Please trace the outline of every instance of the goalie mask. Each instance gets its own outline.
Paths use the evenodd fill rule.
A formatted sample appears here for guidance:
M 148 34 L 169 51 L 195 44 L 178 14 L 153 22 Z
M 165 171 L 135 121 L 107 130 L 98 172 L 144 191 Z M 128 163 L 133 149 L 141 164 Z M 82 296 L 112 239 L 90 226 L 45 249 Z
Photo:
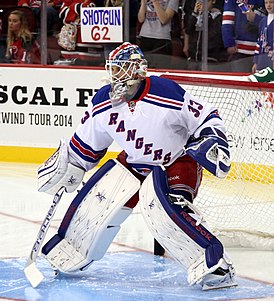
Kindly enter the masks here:
M 110 93 L 110 97 L 113 105 L 116 105 L 124 101 L 128 101 L 134 96 L 137 91 L 140 81 L 146 77 L 147 69 L 147 63 L 142 52 L 138 46 L 127 42 L 126 42 L 121 45 L 115 49 L 109 54 L 109 58 L 106 62 L 105 67 L 108 73 L 110 82 L 112 88 Z

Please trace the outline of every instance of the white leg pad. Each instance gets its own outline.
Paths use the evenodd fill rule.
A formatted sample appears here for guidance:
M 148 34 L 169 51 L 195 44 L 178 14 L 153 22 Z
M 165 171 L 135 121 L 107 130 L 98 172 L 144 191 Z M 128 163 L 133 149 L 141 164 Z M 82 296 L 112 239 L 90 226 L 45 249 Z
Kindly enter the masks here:
M 208 230 L 204 231 L 207 226 L 202 217 L 193 205 L 186 201 L 187 205 L 194 213 L 185 214 L 182 206 L 182 211 L 180 214 L 185 215 L 185 219 L 189 222 L 189 227 L 184 224 L 183 219 L 179 219 L 176 214 L 171 212 L 167 213 L 157 195 L 154 184 L 153 171 L 147 177 L 143 183 L 139 192 L 141 211 L 147 224 L 149 229 L 154 237 L 167 251 L 170 255 L 184 267 L 188 274 L 188 281 L 190 285 L 202 282 L 205 278 L 205 276 L 215 271 L 220 267 L 227 269 L 227 268 L 233 264 L 227 259 L 225 255 L 209 267 L 207 266 L 206 257 L 206 249 L 193 240 L 197 239 L 197 232 L 193 231 L 190 226 L 191 225 L 203 235 L 210 235 L 210 241 L 213 236 Z M 156 185 L 158 190 L 161 182 L 160 178 L 154 178 L 159 180 Z M 163 190 L 166 196 L 166 190 Z M 203 229 L 199 225 L 203 225 Z
M 149 229 L 154 237 L 176 261 L 178 261 L 184 268 L 187 271 L 189 267 L 196 263 L 200 258 L 204 258 L 204 249 L 197 244 L 174 223 L 161 204 L 153 188 L 152 172 L 147 177 L 143 183 L 139 192 L 140 198 L 139 206 L 140 205 L 142 214 Z
M 97 228 L 95 223 L 93 230 L 85 225 L 80 226 L 80 225 L 73 229 L 71 228 L 63 240 L 46 255 L 46 259 L 57 269 L 62 272 L 72 272 L 85 269 L 94 261 L 101 259 L 105 254 L 108 248 L 119 231 L 120 229 L 120 224 L 129 216 L 132 211 L 132 208 L 123 207 L 112 220 L 107 221 L 99 228 Z M 85 223 L 84 219 L 82 223 Z
M 127 201 L 140 189 L 140 181 L 131 174 L 125 167 L 115 160 L 110 161 L 117 163 L 111 169 L 104 172 L 102 176 L 95 184 L 92 177 L 85 185 L 73 201 L 65 216 L 57 234 L 44 246 L 42 251 L 45 255 L 47 260 L 58 270 L 62 272 L 72 272 L 82 270 L 94 261 L 102 258 L 106 252 L 109 246 L 120 229 L 120 225 L 131 213 L 132 209 L 124 206 Z M 70 210 L 74 210 L 73 216 L 69 222 L 64 236 L 60 239 L 62 224 L 66 226 L 66 219 L 70 214 Z M 87 191 L 87 185 L 91 186 L 87 192 L 80 194 L 84 187 Z M 75 211 L 75 200 L 77 201 L 77 208 Z M 76 199 L 80 195 L 80 202 Z

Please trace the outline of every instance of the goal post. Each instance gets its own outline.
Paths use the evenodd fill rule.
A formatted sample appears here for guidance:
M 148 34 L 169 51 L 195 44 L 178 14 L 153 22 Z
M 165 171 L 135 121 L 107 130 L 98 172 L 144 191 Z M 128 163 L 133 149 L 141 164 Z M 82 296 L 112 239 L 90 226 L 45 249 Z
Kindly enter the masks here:
M 205 172 L 198 196 L 195 200 L 195 203 L 202 213 L 213 231 L 217 234 L 227 247 L 249 247 L 270 250 L 274 250 L 274 84 L 268 83 L 257 83 L 244 81 L 200 77 L 182 76 L 165 74 L 161 77 L 169 78 L 177 82 L 188 92 L 198 98 L 204 99 L 214 105 L 218 110 L 226 126 L 232 164 L 231 170 L 226 179 L 219 179 L 210 174 Z

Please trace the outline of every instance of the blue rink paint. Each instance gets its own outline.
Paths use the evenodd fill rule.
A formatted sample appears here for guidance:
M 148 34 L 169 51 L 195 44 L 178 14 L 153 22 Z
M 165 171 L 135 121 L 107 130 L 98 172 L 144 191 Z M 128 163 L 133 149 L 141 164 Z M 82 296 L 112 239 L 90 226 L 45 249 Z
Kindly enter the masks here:
M 37 266 L 45 276 L 45 280 L 34 290 L 25 277 L 23 270 L 27 259 L 6 259 L 0 261 L 0 300 L 57 301 L 161 301 L 190 301 L 201 300 L 205 301 L 214 300 L 242 300 L 269 298 L 274 297 L 274 286 L 253 280 L 244 279 L 240 277 L 236 277 L 239 286 L 234 288 L 203 292 L 199 285 L 191 287 L 187 286 L 186 274 L 177 263 L 170 259 L 156 256 L 143 252 L 121 252 L 117 253 L 107 253 L 104 258 L 90 266 L 88 270 L 84 272 L 72 275 L 59 275 L 54 279 L 52 273 L 45 259 L 41 258 L 38 259 Z

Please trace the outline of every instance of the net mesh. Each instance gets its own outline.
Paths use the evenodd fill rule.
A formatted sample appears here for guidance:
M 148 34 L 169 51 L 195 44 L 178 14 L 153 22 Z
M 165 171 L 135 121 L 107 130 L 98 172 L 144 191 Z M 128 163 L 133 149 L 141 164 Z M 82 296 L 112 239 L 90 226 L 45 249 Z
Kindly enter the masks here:
M 214 87 L 214 80 L 209 86 L 182 85 L 187 91 L 198 98 L 204 99 L 216 106 L 226 126 L 231 155 L 232 167 L 228 177 L 224 180 L 205 172 L 198 196 L 194 201 L 197 206 L 214 232 L 218 234 L 226 246 L 237 246 L 254 247 L 266 249 L 274 249 L 274 138 L 273 134 L 274 128 L 274 93 L 266 91 L 239 89 Z

